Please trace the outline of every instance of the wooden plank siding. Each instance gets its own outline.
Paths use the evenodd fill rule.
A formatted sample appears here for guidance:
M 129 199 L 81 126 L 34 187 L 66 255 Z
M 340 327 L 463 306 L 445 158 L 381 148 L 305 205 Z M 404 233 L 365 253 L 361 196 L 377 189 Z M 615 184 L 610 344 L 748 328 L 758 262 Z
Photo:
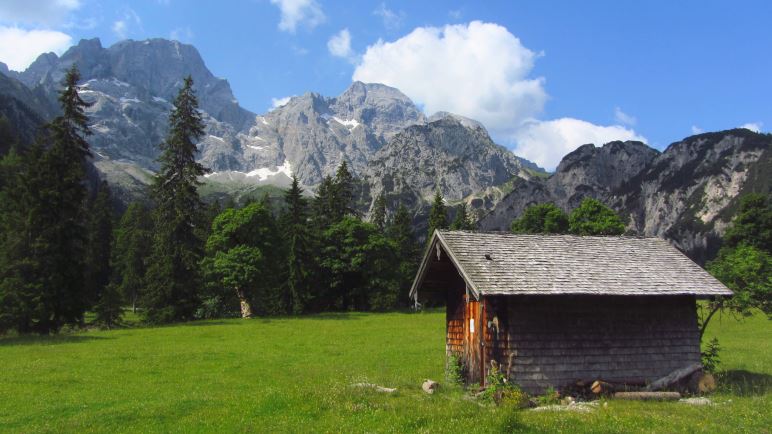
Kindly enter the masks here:
M 583 380 L 587 381 L 599 379 L 624 382 L 649 382 L 665 375 L 678 368 L 700 361 L 699 335 L 696 319 L 696 305 L 694 296 L 633 297 L 627 296 L 508 296 L 504 297 L 485 297 L 487 334 L 484 347 L 486 360 L 496 360 L 512 381 L 531 393 L 541 393 L 549 386 L 557 388 Z
M 463 281 L 448 290 L 448 294 L 446 312 L 446 356 L 454 355 L 457 357 L 461 357 L 463 353 L 464 333 L 464 315 L 465 309 Z

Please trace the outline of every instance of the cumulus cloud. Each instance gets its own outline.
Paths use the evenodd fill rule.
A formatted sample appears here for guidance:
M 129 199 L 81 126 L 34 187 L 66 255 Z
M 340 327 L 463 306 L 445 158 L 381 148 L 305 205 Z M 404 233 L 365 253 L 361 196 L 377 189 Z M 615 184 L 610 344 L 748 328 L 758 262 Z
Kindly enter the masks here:
M 509 134 L 515 131 L 522 122 L 540 113 L 547 98 L 543 79 L 528 77 L 538 55 L 521 44 L 520 40 L 500 25 L 475 21 L 468 24 L 447 25 L 443 27 L 420 27 L 394 42 L 379 41 L 368 47 L 353 75 L 353 80 L 382 83 L 399 89 L 425 108 L 426 112 L 448 111 L 479 120 L 494 134 Z
M 399 29 L 402 25 L 405 19 L 405 15 L 404 11 L 395 12 L 395 11 L 387 7 L 386 3 L 381 3 L 373 12 L 374 15 L 381 17 L 384 27 L 390 30 L 394 30 Z
M 49 30 L 26 30 L 15 27 L 10 27 L 0 26 L 0 61 L 6 63 L 11 70 L 22 71 L 28 67 L 40 54 L 47 52 L 53 52 L 60 54 L 63 52 L 71 45 L 72 39 L 69 35 L 61 32 Z
M 399 89 L 424 108 L 427 115 L 439 111 L 448 111 L 480 121 L 489 131 L 494 140 L 514 148 L 514 152 L 548 169 L 554 168 L 563 156 L 582 144 L 591 143 L 601 145 L 614 140 L 644 140 L 631 128 L 636 119 L 617 108 L 615 112 L 619 125 L 603 126 L 572 118 L 549 120 L 538 120 L 548 98 L 543 77 L 532 77 L 534 63 L 541 55 L 525 47 L 520 40 L 505 28 L 496 24 L 474 21 L 467 24 L 449 25 L 442 27 L 418 27 L 405 36 L 390 42 L 380 40 L 366 49 L 353 74 L 352 80 L 383 83 Z
M 745 128 L 747 129 L 758 133 L 761 132 L 762 126 L 763 128 L 763 123 L 761 122 L 754 122 L 750 123 L 746 123 L 740 126 L 740 128 Z
M 287 104 L 294 96 L 293 94 L 292 96 L 288 96 L 280 98 L 273 98 L 271 99 L 272 105 L 271 110 L 281 107 Z
M 66 19 L 69 14 L 82 6 L 80 0 L 38 0 L 34 1 L 26 0 L 3 0 L 0 4 L 0 21 L 9 23 L 42 25 L 47 26 L 57 25 Z
M 517 145 L 513 151 L 518 155 L 535 162 L 546 169 L 551 170 L 555 168 L 563 156 L 584 144 L 592 143 L 598 145 L 604 144 L 616 140 L 636 140 L 644 142 L 647 140 L 632 130 L 619 125 L 605 126 L 600 126 L 582 120 L 571 118 L 562 118 L 548 121 L 530 121 L 524 124 L 513 136 Z
M 617 122 L 629 126 L 633 126 L 637 123 L 637 119 L 633 116 L 629 115 L 623 111 L 620 107 L 615 107 L 614 112 L 614 117 Z
M 704 131 L 703 129 L 695 125 L 692 125 L 691 128 L 691 133 L 695 135 L 703 133 Z
M 310 29 L 312 29 L 326 20 L 326 18 L 319 4 L 314 0 L 271 0 L 271 3 L 279 7 L 281 16 L 278 28 L 283 31 L 294 33 L 300 23 Z
M 334 56 L 344 58 L 351 58 L 352 54 L 350 33 L 348 29 L 344 28 L 338 33 L 332 36 L 327 43 L 328 51 Z

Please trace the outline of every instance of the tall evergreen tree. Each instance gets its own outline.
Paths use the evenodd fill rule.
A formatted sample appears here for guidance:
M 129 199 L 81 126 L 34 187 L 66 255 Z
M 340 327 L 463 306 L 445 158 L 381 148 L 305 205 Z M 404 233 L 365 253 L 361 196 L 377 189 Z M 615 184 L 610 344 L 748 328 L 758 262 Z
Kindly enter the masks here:
M 145 286 L 145 278 L 148 262 L 148 252 L 152 250 L 153 232 L 153 225 L 150 213 L 143 203 L 133 202 L 129 206 L 121 218 L 116 232 L 113 264 L 119 292 L 125 300 L 131 304 L 133 312 L 136 312 L 136 307 Z
M 325 176 L 319 185 L 312 205 L 313 209 L 313 218 L 316 228 L 320 229 L 324 229 L 330 226 L 335 220 L 333 214 L 333 210 L 335 199 L 335 183 L 332 177 L 328 176 Z
M 332 209 L 334 221 L 339 221 L 346 216 L 358 216 L 354 206 L 354 178 L 348 167 L 348 163 L 344 160 L 338 168 L 334 179 L 333 198 L 333 205 Z
M 106 286 L 111 282 L 111 253 L 113 242 L 113 214 L 111 204 L 110 188 L 106 181 L 101 181 L 94 199 L 90 204 L 87 222 L 88 241 L 87 243 L 85 280 L 88 297 L 91 305 L 98 303 Z
M 461 203 L 457 208 L 455 217 L 449 229 L 456 230 L 472 230 L 476 229 L 476 225 L 472 221 L 470 217 L 468 212 L 466 203 Z
M 388 225 L 386 231 L 387 235 L 394 243 L 396 247 L 396 256 L 399 261 L 397 276 L 398 280 L 399 292 L 403 297 L 398 298 L 398 300 L 407 300 L 406 296 L 416 272 L 419 259 L 419 247 L 412 229 L 412 220 L 407 208 L 401 204 L 398 208 Z
M 0 334 L 12 329 L 28 332 L 31 325 L 32 303 L 38 291 L 32 284 L 34 275 L 30 275 L 30 271 L 35 271 L 35 263 L 27 236 L 26 203 L 31 194 L 25 181 L 26 169 L 32 164 L 30 160 L 37 164 L 42 148 L 37 146 L 24 155 L 18 154 L 12 146 L 10 152 L 0 159 L 0 228 Z
M 83 284 L 86 246 L 85 215 L 85 164 L 90 152 L 85 137 L 90 134 L 84 109 L 88 106 L 78 95 L 79 73 L 74 64 L 65 77 L 59 99 L 62 111 L 47 127 L 49 147 L 35 146 L 23 157 L 22 171 L 15 173 L 14 193 L 7 195 L 15 211 L 3 218 L 12 220 L 15 233 L 3 240 L 2 281 L 0 292 L 1 304 L 8 306 L 5 316 L 19 332 L 49 333 L 66 324 L 81 324 L 88 304 L 88 296 Z
M 386 201 L 382 192 L 376 199 L 373 205 L 373 208 L 371 212 L 370 222 L 376 226 L 380 230 L 384 230 L 386 225 Z
M 198 179 L 208 171 L 194 159 L 197 152 L 196 143 L 204 133 L 204 126 L 198 108 L 198 102 L 193 89 L 193 79 L 188 76 L 174 101 L 174 106 L 169 118 L 169 134 L 161 145 L 160 170 L 155 179 L 152 191 L 156 206 L 154 214 L 155 234 L 143 303 L 146 308 L 147 319 L 152 322 L 165 322 L 191 319 L 197 306 L 201 281 L 199 271 L 199 262 L 203 254 L 203 242 L 196 227 L 202 206 L 197 190 L 200 183 Z
M 283 299 L 287 311 L 294 314 L 302 313 L 312 298 L 312 277 L 314 269 L 312 239 L 308 224 L 308 206 L 307 201 L 303 196 L 303 190 L 300 186 L 297 177 L 293 176 L 292 185 L 285 195 L 285 214 L 283 218 L 283 231 L 287 246 L 287 274 L 285 295 Z
M 436 229 L 447 229 L 448 226 L 447 221 L 447 213 L 443 198 L 438 189 L 435 195 L 430 212 L 428 221 L 429 227 L 428 229 L 427 242 L 431 237 Z

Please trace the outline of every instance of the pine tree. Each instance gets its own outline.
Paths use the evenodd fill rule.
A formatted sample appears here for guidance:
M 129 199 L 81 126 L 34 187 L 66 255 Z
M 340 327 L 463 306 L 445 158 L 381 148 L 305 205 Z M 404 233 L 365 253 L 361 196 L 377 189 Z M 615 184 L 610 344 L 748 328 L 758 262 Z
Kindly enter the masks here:
M 147 319 L 152 322 L 165 322 L 191 319 L 198 304 L 198 295 L 201 284 L 198 265 L 203 253 L 203 243 L 196 228 L 202 206 L 197 190 L 199 178 L 208 171 L 195 160 L 197 140 L 204 134 L 204 126 L 198 110 L 198 102 L 193 89 L 193 79 L 188 76 L 174 101 L 174 107 L 169 118 L 169 132 L 165 142 L 161 144 L 160 170 L 155 179 L 152 191 L 156 207 L 154 214 L 155 234 L 143 303 L 146 308 Z
M 85 164 L 90 152 L 85 137 L 90 134 L 84 109 L 88 106 L 78 95 L 79 74 L 74 64 L 65 77 L 59 99 L 62 111 L 47 127 L 48 150 L 36 144 L 22 158 L 21 170 L 14 174 L 13 194 L 5 195 L 14 211 L 2 217 L 12 222 L 14 234 L 4 235 L 0 291 L 0 304 L 4 305 L 3 321 L 20 332 L 51 333 L 66 324 L 82 324 L 84 313 L 88 305 L 88 295 L 84 287 L 84 269 L 86 245 L 85 214 Z
M 286 210 L 283 220 L 284 235 L 287 245 L 287 270 L 286 289 L 284 299 L 285 306 L 287 311 L 294 314 L 302 313 L 312 298 L 312 276 L 314 267 L 313 258 L 312 238 L 308 226 L 308 206 L 307 201 L 303 196 L 303 190 L 299 185 L 298 179 L 294 175 L 291 187 L 286 193 L 284 201 Z
M 153 238 L 152 232 L 153 228 L 152 220 L 149 211 L 142 203 L 136 202 L 130 204 L 120 220 L 118 229 L 116 231 L 113 263 L 119 292 L 125 300 L 132 304 L 132 311 L 136 313 L 136 307 L 145 286 L 145 275 L 147 271 L 148 252 L 151 251 Z
M 27 242 L 26 217 L 24 210 L 25 198 L 29 198 L 24 179 L 32 152 L 22 155 L 18 154 L 12 145 L 9 153 L 0 159 L 0 220 L 0 334 L 12 329 L 23 331 L 24 325 L 32 322 L 27 318 L 32 314 L 30 305 L 35 296 L 34 288 L 30 284 L 28 271 L 32 268 L 29 260 L 33 259 Z M 41 147 L 33 147 L 37 154 L 43 151 Z
M 113 231 L 113 214 L 111 205 L 110 188 L 106 181 L 102 181 L 98 188 L 96 196 L 92 202 L 89 210 L 87 227 L 88 235 L 86 258 L 86 270 L 85 281 L 90 304 L 93 305 L 100 301 L 104 288 L 110 283 L 111 275 L 111 255 Z
M 95 323 L 109 329 L 120 324 L 123 312 L 122 307 L 122 298 L 118 284 L 114 282 L 110 282 L 103 290 L 101 294 L 98 302 L 94 307 L 95 319 Z
M 455 217 L 453 222 L 450 227 L 450 229 L 455 230 L 472 230 L 476 229 L 476 225 L 472 222 L 468 213 L 466 204 L 462 202 L 457 208 Z
M 432 206 L 430 211 L 428 224 L 429 224 L 427 241 L 430 240 L 435 230 L 440 229 L 447 229 L 447 216 L 446 209 L 443 198 L 438 190 L 434 198 Z
M 346 216 L 358 216 L 354 206 L 354 179 L 352 173 L 349 171 L 347 162 L 344 160 L 338 168 L 334 179 L 332 213 L 334 221 L 337 222 Z
M 399 259 L 398 272 L 398 285 L 400 289 L 399 294 L 406 295 L 411 285 L 417 269 L 419 258 L 419 247 L 416 241 L 412 228 L 412 220 L 408 211 L 404 205 L 400 205 L 395 213 L 386 230 L 387 236 L 395 243 L 397 255 L 395 256 Z
M 316 195 L 313 201 L 313 219 L 317 229 L 324 229 L 330 226 L 335 220 L 333 214 L 333 210 L 335 199 L 335 183 L 332 177 L 326 175 L 322 180 L 317 189 Z
M 373 208 L 371 212 L 370 222 L 375 225 L 378 229 L 383 231 L 385 227 L 386 219 L 386 201 L 384 195 L 381 193 L 376 199 L 373 205 Z

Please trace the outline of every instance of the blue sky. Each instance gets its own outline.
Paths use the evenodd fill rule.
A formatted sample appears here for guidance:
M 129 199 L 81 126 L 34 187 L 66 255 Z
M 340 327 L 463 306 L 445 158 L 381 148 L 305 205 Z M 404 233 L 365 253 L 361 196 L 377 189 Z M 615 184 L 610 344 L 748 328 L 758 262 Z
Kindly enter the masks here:
M 277 0 L 218 1 L 148 0 L 133 1 L 81 0 L 4 0 L 0 6 L 0 48 L 0 59 L 18 70 L 42 51 L 59 51 L 82 38 L 99 37 L 105 47 L 123 38 L 142 39 L 153 37 L 175 38 L 195 45 L 214 74 L 228 79 L 242 106 L 259 113 L 270 109 L 273 100 L 310 91 L 333 96 L 343 91 L 355 77 L 397 86 L 429 111 L 448 110 L 482 120 L 496 141 L 547 167 L 553 167 L 562 155 L 585 142 L 638 138 L 659 149 L 694 132 L 724 129 L 745 125 L 767 132 L 772 125 L 772 2 L 656 1 L 599 1 L 595 2 L 517 1 L 488 2 Z

